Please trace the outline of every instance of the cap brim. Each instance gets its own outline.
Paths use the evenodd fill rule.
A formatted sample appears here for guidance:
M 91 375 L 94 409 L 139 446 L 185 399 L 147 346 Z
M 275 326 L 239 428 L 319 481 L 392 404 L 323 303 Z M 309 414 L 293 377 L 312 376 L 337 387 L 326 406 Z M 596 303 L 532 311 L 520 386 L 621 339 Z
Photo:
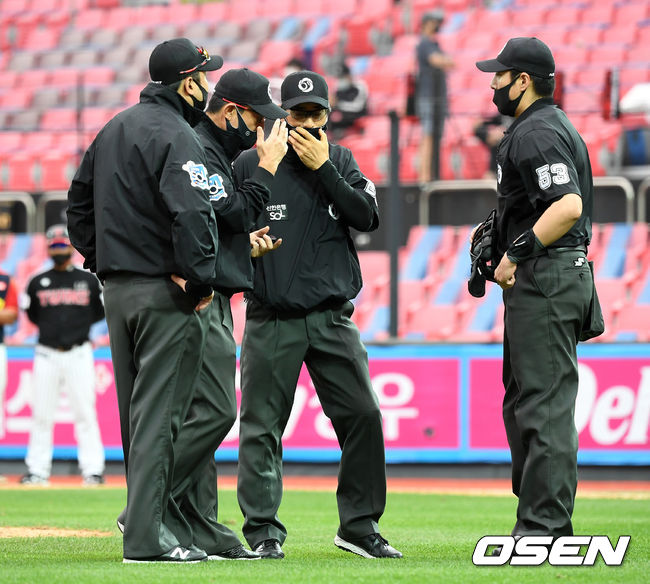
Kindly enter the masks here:
M 484 72 L 500 72 L 507 71 L 513 68 L 508 66 L 500 62 L 496 59 L 488 59 L 490 60 L 476 61 L 476 67 L 480 70 Z
M 218 55 L 213 55 L 208 62 L 204 65 L 198 68 L 198 70 L 205 71 L 212 71 L 220 69 L 223 65 L 224 61 L 222 57 Z
M 62 246 L 60 247 L 66 246 L 70 246 L 71 244 L 69 240 L 61 239 L 55 239 L 48 242 L 48 247 L 53 247 Z
M 247 104 L 251 109 L 260 115 L 267 119 L 273 120 L 278 119 L 282 119 L 288 116 L 288 113 L 283 109 L 271 102 L 270 103 L 258 105 L 254 104 Z
M 297 105 L 305 103 L 314 103 L 321 106 L 321 107 L 329 109 L 330 105 L 328 100 L 315 96 L 307 96 L 298 96 L 290 99 L 282 103 L 282 107 L 285 109 L 289 109 Z

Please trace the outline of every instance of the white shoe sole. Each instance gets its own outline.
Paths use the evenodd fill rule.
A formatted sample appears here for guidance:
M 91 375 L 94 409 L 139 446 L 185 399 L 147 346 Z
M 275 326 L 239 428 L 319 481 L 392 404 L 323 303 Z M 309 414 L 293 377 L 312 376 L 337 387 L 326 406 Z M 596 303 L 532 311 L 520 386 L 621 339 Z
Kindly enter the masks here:
M 368 559 L 377 559 L 361 548 L 344 540 L 337 535 L 334 539 L 334 544 L 341 549 L 355 554 Z
M 137 564 L 137 563 L 142 564 L 146 563 L 149 564 L 170 564 L 174 565 L 185 564 L 192 564 L 201 563 L 206 560 L 191 560 L 171 561 L 149 560 L 143 560 L 123 558 L 123 563 L 126 564 L 132 563 Z
M 208 560 L 211 561 L 251 561 L 263 559 L 261 557 L 245 558 L 228 558 L 217 555 L 208 555 Z

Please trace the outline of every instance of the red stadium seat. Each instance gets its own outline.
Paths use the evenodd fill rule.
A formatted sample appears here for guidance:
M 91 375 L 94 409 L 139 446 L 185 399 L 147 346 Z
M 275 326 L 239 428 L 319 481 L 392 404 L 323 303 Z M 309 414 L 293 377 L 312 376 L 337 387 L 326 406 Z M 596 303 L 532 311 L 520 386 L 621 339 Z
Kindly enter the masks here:
M 22 146 L 24 134 L 22 132 L 6 131 L 2 131 L 0 134 L 0 155 L 13 153 L 19 151 Z
M 567 34 L 567 42 L 572 46 L 581 47 L 583 48 L 598 45 L 602 40 L 604 28 L 603 27 L 597 26 L 582 26 L 572 30 Z
M 636 42 L 636 38 L 638 33 L 639 28 L 636 23 L 626 23 L 625 25 L 613 26 L 607 28 L 603 31 L 602 44 L 617 44 L 629 46 L 634 46 Z
M 547 15 L 549 11 L 547 7 L 543 6 L 529 7 L 524 9 L 512 10 L 510 24 L 513 29 L 524 29 L 527 27 L 538 27 L 541 25 L 545 24 Z
M 20 153 L 8 157 L 6 161 L 7 179 L 5 183 L 5 189 L 10 190 L 32 192 L 36 192 L 39 190 L 38 177 L 39 172 L 38 168 L 39 164 L 37 155 L 25 153 Z
M 73 130 L 77 124 L 77 112 L 75 109 L 63 108 L 57 108 L 44 111 L 40 120 L 40 129 L 45 131 L 62 130 Z
M 258 54 L 258 60 L 271 66 L 282 66 L 292 58 L 301 56 L 301 48 L 300 44 L 294 41 L 275 41 L 271 40 L 263 43 Z
M 598 25 L 607 26 L 613 21 L 614 7 L 614 2 L 595 2 L 582 9 L 581 23 L 584 25 Z
M 546 17 L 545 24 L 550 25 L 558 24 L 567 27 L 577 24 L 581 19 L 582 7 L 557 5 L 548 11 Z
M 48 151 L 52 146 L 54 142 L 54 134 L 50 132 L 38 131 L 28 132 L 24 134 L 22 149 L 31 154 L 39 154 Z
M 633 304 L 635 305 L 629 305 L 621 309 L 618 313 L 614 314 L 611 320 L 615 334 L 626 333 L 635 333 L 637 342 L 646 342 L 650 341 L 650 305 Z
M 615 4 L 615 10 L 612 22 L 615 25 L 627 26 L 631 23 L 638 23 L 648 18 L 650 9 L 647 1 L 636 1 L 632 0 L 627 2 Z
M 627 48 L 621 45 L 603 45 L 591 48 L 589 51 L 589 62 L 597 66 L 605 68 L 612 68 L 620 66 L 626 62 L 627 54 Z
M 74 156 L 61 152 L 51 152 L 44 155 L 40 160 L 40 167 L 41 171 L 40 184 L 41 188 L 45 191 L 56 190 L 68 190 L 70 186 L 70 182 L 76 169 L 76 160 Z

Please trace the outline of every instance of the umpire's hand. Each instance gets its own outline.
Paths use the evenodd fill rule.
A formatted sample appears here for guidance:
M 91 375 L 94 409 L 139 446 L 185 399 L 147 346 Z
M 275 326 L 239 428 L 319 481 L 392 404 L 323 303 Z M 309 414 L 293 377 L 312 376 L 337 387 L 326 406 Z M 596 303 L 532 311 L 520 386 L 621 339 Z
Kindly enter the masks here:
M 269 172 L 274 175 L 280 162 L 284 157 L 288 148 L 288 132 L 285 120 L 276 119 L 274 122 L 270 132 L 268 138 L 264 139 L 264 131 L 262 127 L 257 127 L 257 139 L 256 146 L 259 159 L 259 166 L 265 169 Z
M 199 311 L 203 310 L 209 306 L 212 301 L 214 297 L 214 291 L 209 296 L 201 298 L 198 303 L 195 307 L 195 311 Z M 171 274 L 171 278 L 185 293 L 187 280 L 184 279 L 175 274 Z
M 257 258 L 261 257 L 270 251 L 277 249 L 282 243 L 282 238 L 276 239 L 269 235 L 268 234 L 270 227 L 266 226 L 258 230 L 251 232 L 249 235 L 251 246 L 251 258 Z
M 508 258 L 507 254 L 504 254 L 494 273 L 495 280 L 503 290 L 513 287 L 515 283 L 515 272 L 518 266 Z
M 298 127 L 289 133 L 289 142 L 305 166 L 312 170 L 316 170 L 322 166 L 329 158 L 329 143 L 325 132 L 319 128 L 319 133 L 320 139 L 317 139 L 313 136 L 303 127 Z

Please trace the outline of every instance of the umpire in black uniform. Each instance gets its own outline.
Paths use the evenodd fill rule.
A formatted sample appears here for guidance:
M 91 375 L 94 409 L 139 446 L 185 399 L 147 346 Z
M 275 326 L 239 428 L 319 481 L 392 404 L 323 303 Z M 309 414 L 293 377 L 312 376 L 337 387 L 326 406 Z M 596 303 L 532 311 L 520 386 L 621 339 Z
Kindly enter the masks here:
M 124 562 L 172 561 L 189 562 L 208 559 L 204 550 L 181 546 L 177 535 L 169 526 L 171 516 L 184 521 L 171 495 L 174 460 L 173 442 L 186 415 L 201 360 L 208 321 L 205 310 L 211 302 L 217 247 L 217 228 L 209 197 L 210 186 L 203 147 L 189 123 L 202 114 L 209 86 L 204 71 L 219 69 L 223 61 L 185 39 L 175 39 L 159 44 L 150 56 L 149 69 L 153 81 L 141 92 L 140 103 L 117 115 L 102 129 L 85 154 L 68 193 L 68 215 L 70 240 L 86 259 L 84 265 L 105 281 L 104 296 L 118 399 L 127 481 L 128 510 L 123 542 Z
M 269 202 L 259 221 L 285 242 L 278 250 L 257 260 L 253 293 L 247 294 L 248 303 L 241 357 L 242 389 L 239 456 L 238 498 L 245 520 L 242 532 L 252 547 L 265 558 L 284 558 L 281 546 L 288 533 L 277 515 L 282 496 L 282 434 L 288 422 L 301 365 L 306 364 L 325 414 L 330 418 L 342 449 L 337 496 L 340 524 L 335 540 L 337 546 L 365 557 L 402 557 L 379 534 L 378 522 L 384 510 L 386 495 L 385 462 L 381 412 L 369 378 L 367 354 L 355 325 L 349 320 L 354 308 L 349 300 L 357 295 L 362 285 L 359 263 L 350 234 L 350 227 L 369 232 L 379 226 L 374 184 L 363 175 L 348 148 L 329 144 L 324 129 L 329 111 L 328 89 L 324 78 L 314 72 L 302 71 L 290 74 L 281 85 L 282 108 L 288 110 L 289 148 L 276 173 Z M 244 152 L 234 163 L 235 184 L 241 184 L 256 172 L 258 157 L 255 151 Z
M 574 422 L 574 411 L 578 385 L 578 373 L 576 347 L 587 320 L 594 288 L 592 272 L 586 258 L 590 238 L 593 200 L 593 179 L 586 145 L 566 116 L 553 102 L 555 63 L 550 49 L 537 38 L 512 38 L 495 59 L 477 62 L 480 71 L 495 73 L 491 83 L 495 104 L 501 114 L 516 118 L 499 145 L 497 157 L 498 207 L 495 281 L 504 289 L 505 321 L 503 367 L 504 398 L 503 417 L 511 453 L 513 493 L 519 498 L 513 536 L 550 535 L 556 537 L 573 534 L 571 519 L 576 491 L 578 438 Z
M 177 463 L 174 471 L 173 496 L 191 527 L 193 544 L 207 552 L 209 560 L 243 560 L 260 559 L 259 554 L 246 550 L 230 528 L 218 522 L 217 469 L 213 455 L 236 421 L 237 407 L 235 387 L 236 353 L 230 298 L 234 293 L 253 289 L 252 255 L 256 257 L 279 246 L 281 241 L 273 244 L 267 234 L 268 226 L 249 234 L 270 196 L 275 172 L 287 149 L 287 125 L 280 120 L 288 114 L 270 100 L 268 78 L 245 68 L 227 71 L 221 77 L 208 104 L 207 113 L 195 127 L 206 153 L 208 171 L 215 186 L 210 196 L 218 227 L 219 250 L 214 281 L 215 297 L 208 310 L 210 324 L 201 368 L 191 406 L 174 446 Z M 232 160 L 242 151 L 256 145 L 259 163 L 253 174 L 236 189 L 233 185 Z M 276 120 L 268 138 L 264 139 L 263 124 L 265 119 Z

